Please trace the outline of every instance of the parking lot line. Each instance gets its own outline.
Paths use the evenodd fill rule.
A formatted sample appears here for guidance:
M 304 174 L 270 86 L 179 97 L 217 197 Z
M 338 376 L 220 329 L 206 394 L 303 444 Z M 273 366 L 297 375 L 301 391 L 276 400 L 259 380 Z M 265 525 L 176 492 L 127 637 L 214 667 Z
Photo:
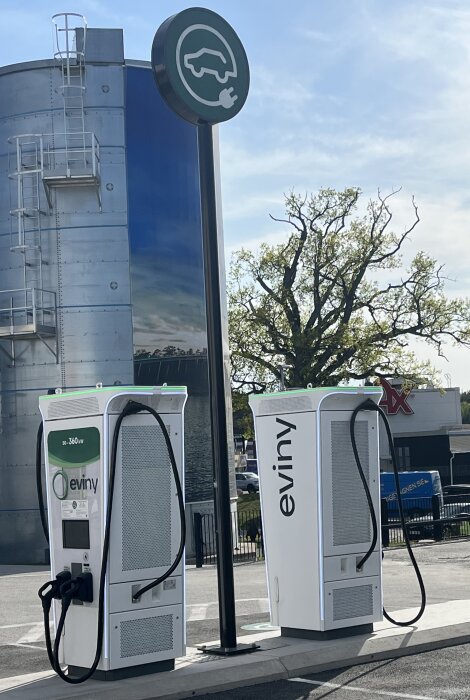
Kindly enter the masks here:
M 403 700 L 443 700 L 442 698 L 410 694 L 393 691 L 384 691 L 354 686 L 351 686 L 349 683 L 339 684 L 329 682 L 315 681 L 298 677 L 289 679 L 288 680 L 292 682 L 299 682 L 316 686 L 317 687 L 323 687 L 337 690 L 342 689 L 359 692 L 365 694 L 370 694 L 383 696 L 389 698 L 399 698 Z
M 187 622 L 192 622 L 218 618 L 218 601 L 211 601 L 203 604 L 189 604 L 186 606 Z M 251 614 L 254 612 L 257 614 L 269 612 L 269 603 L 268 598 L 248 598 L 236 600 L 237 612 L 238 615 Z M 255 612 L 252 608 L 256 608 Z
M 0 625 L 0 630 L 11 629 L 13 629 L 23 627 L 31 627 L 41 623 L 37 621 L 30 621 L 32 622 L 19 623 L 4 625 Z

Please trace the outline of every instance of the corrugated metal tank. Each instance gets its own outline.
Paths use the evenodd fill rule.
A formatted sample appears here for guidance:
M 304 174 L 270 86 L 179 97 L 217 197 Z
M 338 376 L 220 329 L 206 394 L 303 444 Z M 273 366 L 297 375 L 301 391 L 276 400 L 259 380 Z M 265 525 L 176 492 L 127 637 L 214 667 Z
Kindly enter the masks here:
M 83 168 L 71 159 L 63 132 L 77 124 L 77 101 L 73 95 L 64 108 L 64 72 L 56 60 L 31 62 L 0 69 L 0 563 L 44 563 L 47 550 L 39 519 L 34 471 L 36 434 L 39 423 L 38 396 L 56 387 L 71 389 L 96 385 L 146 383 L 157 383 L 165 372 L 189 386 L 186 432 L 186 501 L 207 502 L 212 498 L 212 477 L 201 239 L 197 169 L 197 131 L 170 112 L 155 90 L 148 64 L 124 61 L 121 30 L 92 29 L 87 32 L 82 96 L 84 128 L 100 144 L 87 137 Z M 36 193 L 33 170 L 39 152 L 42 166 Z M 31 190 L 40 203 L 41 214 L 31 213 Z M 35 298 L 23 291 L 26 287 L 48 290 Z M 51 291 L 56 295 L 56 312 L 52 312 Z M 9 213 L 23 206 L 24 214 Z M 12 136 L 35 135 L 15 140 Z M 39 225 L 40 236 L 32 230 Z
M 95 382 L 133 384 L 133 350 L 130 290 L 124 130 L 124 71 L 121 58 L 116 55 L 116 65 L 86 65 L 85 127 L 95 133 L 100 145 L 100 157 L 102 212 L 94 186 L 54 187 L 50 189 L 52 208 L 48 205 L 45 188 L 40 184 L 43 289 L 57 293 L 58 358 L 54 356 L 56 349 L 56 337 L 21 338 L 21 333 L 1 339 L 0 528 L 0 560 L 8 562 L 43 562 L 46 546 L 38 515 L 34 472 L 36 432 L 39 424 L 38 396 L 51 388 L 93 386 Z M 10 250 L 16 243 L 16 220 L 9 213 L 17 204 L 17 178 L 10 176 L 17 168 L 14 142 L 7 141 L 17 134 L 43 134 L 44 148 L 60 142 L 60 136 L 46 136 L 64 133 L 64 109 L 61 91 L 62 73 L 56 61 L 42 61 L 0 69 L 0 178 L 0 309 L 8 307 L 10 298 L 17 307 L 22 294 L 4 292 L 25 287 L 24 252 Z M 0 320 L 4 334 L 9 314 L 4 312 Z M 17 313 L 15 321 L 22 321 Z

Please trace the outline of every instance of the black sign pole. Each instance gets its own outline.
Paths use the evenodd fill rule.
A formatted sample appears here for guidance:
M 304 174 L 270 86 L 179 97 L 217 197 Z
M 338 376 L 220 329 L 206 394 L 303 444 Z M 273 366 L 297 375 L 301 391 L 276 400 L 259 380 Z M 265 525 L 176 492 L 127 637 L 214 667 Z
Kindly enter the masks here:
M 215 513 L 219 611 L 220 647 L 200 647 L 207 653 L 227 655 L 257 650 L 257 645 L 237 645 L 233 564 L 233 548 L 228 455 L 228 437 L 227 426 L 223 337 L 220 278 L 219 271 L 219 250 L 212 126 L 206 123 L 198 124 L 198 139 L 201 211 L 206 308 L 212 443 L 214 466 L 214 503 Z
M 156 81 L 161 94 L 171 109 L 198 128 L 198 144 L 207 330 L 212 445 L 214 464 L 214 497 L 221 647 L 200 647 L 204 652 L 225 655 L 254 651 L 260 647 L 254 644 L 237 644 L 233 566 L 232 519 L 231 517 L 226 396 L 226 385 L 229 381 L 229 371 L 225 372 L 220 279 L 220 266 L 216 190 L 212 125 L 233 118 L 244 105 L 249 89 L 249 65 L 243 45 L 231 26 L 219 15 L 205 8 L 187 8 L 164 21 L 156 32 L 152 47 L 152 65 Z M 216 55 L 221 58 L 221 67 L 215 72 L 207 58 Z M 204 57 L 200 69 L 194 68 L 194 59 Z

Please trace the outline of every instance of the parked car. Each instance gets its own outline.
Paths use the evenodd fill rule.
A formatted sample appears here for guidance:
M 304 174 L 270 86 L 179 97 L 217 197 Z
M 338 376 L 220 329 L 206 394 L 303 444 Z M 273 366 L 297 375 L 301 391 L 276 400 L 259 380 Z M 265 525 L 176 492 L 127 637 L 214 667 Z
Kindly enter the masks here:
M 470 502 L 460 502 L 456 503 L 448 503 L 440 507 L 440 523 L 445 534 L 446 530 L 451 535 L 457 535 L 461 534 L 461 526 L 464 525 L 468 532 L 464 534 L 470 534 Z M 434 521 L 432 515 L 428 514 L 417 518 L 411 518 L 407 524 L 407 529 L 410 539 L 418 540 L 423 539 L 433 539 L 434 535 Z
M 236 472 L 236 485 L 239 490 L 250 493 L 254 493 L 259 491 L 259 480 L 258 475 L 251 472 Z
M 465 501 L 470 501 L 470 484 L 457 485 L 453 484 L 454 485 L 448 485 L 443 487 L 443 494 L 445 503 L 448 504 L 457 503 Z

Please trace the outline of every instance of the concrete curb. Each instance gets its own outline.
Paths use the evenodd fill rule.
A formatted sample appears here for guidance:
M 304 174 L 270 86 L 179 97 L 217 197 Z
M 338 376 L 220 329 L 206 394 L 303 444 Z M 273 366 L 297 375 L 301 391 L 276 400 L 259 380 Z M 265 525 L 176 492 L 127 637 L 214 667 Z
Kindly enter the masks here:
M 470 600 L 460 600 L 428 606 L 423 618 L 413 627 L 395 627 L 387 623 L 379 623 L 372 634 L 335 640 L 314 641 L 280 637 L 279 632 L 269 632 L 248 636 L 249 642 L 256 641 L 261 645 L 261 652 L 229 658 L 209 657 L 191 649 L 187 657 L 178 661 L 175 671 L 109 683 L 90 681 L 82 685 L 68 685 L 47 673 L 26 675 L 8 679 L 0 679 L 0 694 L 9 700 L 68 700 L 74 698 L 94 700 L 180 700 L 208 693 L 223 692 L 233 688 L 286 679 L 333 669 L 387 659 L 470 642 Z M 416 610 L 401 610 L 396 615 L 403 619 L 411 618 Z

